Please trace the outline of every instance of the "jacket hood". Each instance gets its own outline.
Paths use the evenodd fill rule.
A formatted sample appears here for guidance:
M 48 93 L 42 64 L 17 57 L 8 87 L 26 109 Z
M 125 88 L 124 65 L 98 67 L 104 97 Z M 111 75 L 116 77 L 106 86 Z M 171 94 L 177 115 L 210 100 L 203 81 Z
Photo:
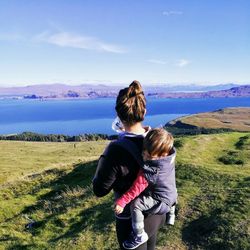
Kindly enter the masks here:
M 157 158 L 159 159 L 148 160 L 144 162 L 146 166 L 147 165 L 148 165 L 152 167 L 159 168 L 163 165 L 167 164 L 171 164 L 175 161 L 176 155 L 176 150 L 175 148 L 171 148 L 173 149 L 171 150 L 169 155 L 168 156 Z

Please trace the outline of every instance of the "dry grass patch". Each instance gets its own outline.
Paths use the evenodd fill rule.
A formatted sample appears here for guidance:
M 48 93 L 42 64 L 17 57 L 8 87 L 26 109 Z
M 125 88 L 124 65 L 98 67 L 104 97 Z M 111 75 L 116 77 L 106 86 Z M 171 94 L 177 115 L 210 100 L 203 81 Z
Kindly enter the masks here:
M 227 108 L 225 109 L 212 112 L 201 113 L 181 118 L 180 120 L 184 123 L 198 127 L 207 128 L 214 128 L 212 129 L 225 128 L 232 129 L 238 131 L 250 131 L 250 108 Z

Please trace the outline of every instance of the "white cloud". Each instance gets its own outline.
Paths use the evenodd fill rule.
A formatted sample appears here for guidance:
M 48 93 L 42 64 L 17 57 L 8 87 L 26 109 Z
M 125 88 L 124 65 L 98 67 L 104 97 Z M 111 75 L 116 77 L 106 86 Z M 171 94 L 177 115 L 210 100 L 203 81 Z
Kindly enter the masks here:
M 166 16 L 177 15 L 181 15 L 184 13 L 181 11 L 171 10 L 173 11 L 163 11 L 162 14 Z
M 166 61 L 154 59 L 151 59 L 147 60 L 147 62 L 154 63 L 155 64 L 159 64 L 163 65 L 167 63 Z
M 74 34 L 67 32 L 59 32 L 51 34 L 50 32 L 43 32 L 35 37 L 34 40 L 40 42 L 44 42 L 62 47 L 67 47 L 83 49 L 89 50 L 93 50 L 109 52 L 116 53 L 126 53 L 125 49 L 117 45 L 104 42 L 94 37 L 85 36 L 76 34 Z
M 181 59 L 177 61 L 176 66 L 180 67 L 184 67 L 190 64 L 192 62 L 186 59 Z

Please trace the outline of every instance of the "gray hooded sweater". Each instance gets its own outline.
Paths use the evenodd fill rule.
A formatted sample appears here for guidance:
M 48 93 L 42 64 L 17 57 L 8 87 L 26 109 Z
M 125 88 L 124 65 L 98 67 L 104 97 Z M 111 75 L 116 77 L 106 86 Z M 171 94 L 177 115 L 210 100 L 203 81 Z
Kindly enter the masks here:
M 154 199 L 159 200 L 165 203 L 166 205 L 171 206 L 176 202 L 177 198 L 177 194 L 175 174 L 175 165 L 176 151 L 174 147 L 168 156 L 153 160 L 149 160 L 144 162 L 143 168 L 143 172 L 146 178 L 149 183 L 149 185 L 144 192 L 145 195 L 151 195 Z

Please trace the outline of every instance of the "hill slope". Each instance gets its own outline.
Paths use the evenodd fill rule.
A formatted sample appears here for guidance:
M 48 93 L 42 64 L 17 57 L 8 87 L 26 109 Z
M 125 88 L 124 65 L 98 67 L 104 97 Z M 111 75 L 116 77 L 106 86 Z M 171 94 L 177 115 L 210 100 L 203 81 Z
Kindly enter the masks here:
M 0 249 L 81 249 L 85 250 L 94 249 L 118 249 L 115 237 L 115 228 L 112 207 L 113 202 L 112 194 L 100 199 L 96 199 L 91 190 L 91 180 L 95 171 L 98 156 L 108 142 L 78 142 L 74 148 L 72 143 L 45 143 L 13 142 L 3 141 L 0 145 L 0 240 Z M 249 193 L 250 155 L 250 133 L 234 133 L 203 135 L 178 138 L 176 144 L 178 151 L 176 172 L 179 197 L 179 212 L 175 227 L 162 227 L 158 240 L 158 249 L 246 249 L 250 248 L 249 237 L 249 201 L 247 197 Z M 9 182 L 5 181 L 7 175 Z
M 227 108 L 212 112 L 200 113 L 193 115 L 183 117 L 173 120 L 166 124 L 167 127 L 180 128 L 187 128 L 194 129 L 198 127 L 208 129 L 229 129 L 237 131 L 243 131 L 247 132 L 250 131 L 250 108 Z

